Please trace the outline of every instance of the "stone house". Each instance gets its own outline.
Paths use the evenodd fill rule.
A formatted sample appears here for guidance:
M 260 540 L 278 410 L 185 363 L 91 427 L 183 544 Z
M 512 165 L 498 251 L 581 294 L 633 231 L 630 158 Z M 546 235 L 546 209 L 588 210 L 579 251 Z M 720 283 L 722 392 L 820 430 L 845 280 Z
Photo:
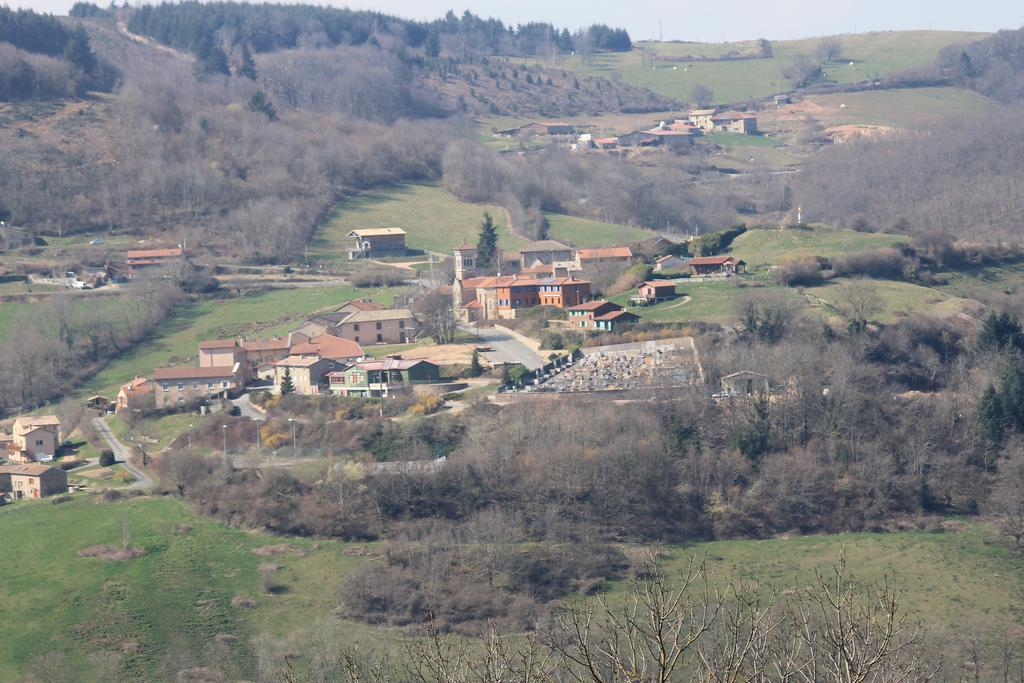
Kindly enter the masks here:
M 409 255 L 406 245 L 406 233 L 403 229 L 395 227 L 387 228 L 371 228 L 351 230 L 346 236 L 354 240 L 354 246 L 349 249 L 348 253 L 350 259 L 365 258 L 374 258 Z
M 333 362 L 315 355 L 303 356 L 292 355 L 274 363 L 274 384 L 279 392 L 286 373 L 290 375 L 295 394 L 303 395 L 320 394 L 325 375 L 333 368 Z
M 389 357 L 384 359 L 359 361 L 341 370 L 330 372 L 327 376 L 331 393 L 335 395 L 369 397 L 386 397 L 391 393 L 412 390 L 415 385 L 437 383 L 440 377 L 440 370 L 438 365 L 425 360 L 402 359 L 398 357 Z
M 226 398 L 244 386 L 243 374 L 239 363 L 234 366 L 156 368 L 153 372 L 153 384 L 154 408 L 164 409 L 206 402 L 210 400 Z
M 770 387 L 770 380 L 766 375 L 751 371 L 739 371 L 725 376 L 721 378 L 722 393 L 733 396 L 748 396 L 768 392 Z
M 15 465 L 6 465 L 0 466 L 0 495 L 16 499 L 36 499 L 67 492 L 68 488 L 66 473 L 60 468 L 34 463 Z

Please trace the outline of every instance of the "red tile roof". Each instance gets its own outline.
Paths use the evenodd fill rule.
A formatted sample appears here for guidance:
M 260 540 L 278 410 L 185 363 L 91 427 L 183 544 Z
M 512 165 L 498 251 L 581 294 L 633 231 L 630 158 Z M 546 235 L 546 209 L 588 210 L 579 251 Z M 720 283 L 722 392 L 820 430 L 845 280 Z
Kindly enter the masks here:
M 127 259 L 159 259 L 173 257 L 178 257 L 183 255 L 183 250 L 179 247 L 174 248 L 155 249 L 145 250 L 131 250 L 127 252 Z
M 284 359 L 275 362 L 272 365 L 284 367 L 311 367 L 322 359 L 318 356 L 313 357 L 309 356 L 304 356 L 290 355 Z
M 356 299 L 347 302 L 338 308 L 343 308 L 350 306 L 362 311 L 382 310 L 382 309 L 386 308 L 384 305 L 365 300 Z
M 325 334 L 312 338 L 309 342 L 297 344 L 291 347 L 290 354 L 295 355 L 317 354 L 321 357 L 332 360 L 359 358 L 365 355 L 364 351 L 358 343 L 331 335 Z
M 583 248 L 579 249 L 579 256 L 581 260 L 592 260 L 612 258 L 631 258 L 633 255 L 631 249 L 627 246 L 613 246 L 615 247 L 592 248 Z
M 0 466 L 0 473 L 8 474 L 34 476 L 37 477 L 51 470 L 55 470 L 60 471 L 59 468 L 52 467 L 47 465 L 35 463 L 27 463 L 29 464 L 11 465 L 4 465 Z
M 483 307 L 482 303 L 478 299 L 474 299 L 464 305 L 464 308 L 469 309 L 482 309 Z
M 237 341 L 233 339 L 221 339 L 217 340 L 201 341 L 198 348 L 201 350 L 228 349 L 237 347 Z
M 706 256 L 704 257 L 695 257 L 689 261 L 690 265 L 723 265 L 731 262 L 735 262 L 735 258 L 731 256 Z
M 289 338 L 274 338 L 276 339 L 254 340 L 243 340 L 241 346 L 247 351 L 272 351 L 279 350 L 287 351 L 290 346 Z
M 232 367 L 228 366 L 220 366 L 218 367 L 188 367 L 156 368 L 153 372 L 153 379 L 157 381 L 166 380 L 201 379 L 222 378 L 233 378 L 235 374 Z
M 623 308 L 616 303 L 604 300 L 596 300 L 570 307 L 565 310 L 574 311 L 592 311 L 609 305 L 613 307 L 617 310 L 621 310 Z

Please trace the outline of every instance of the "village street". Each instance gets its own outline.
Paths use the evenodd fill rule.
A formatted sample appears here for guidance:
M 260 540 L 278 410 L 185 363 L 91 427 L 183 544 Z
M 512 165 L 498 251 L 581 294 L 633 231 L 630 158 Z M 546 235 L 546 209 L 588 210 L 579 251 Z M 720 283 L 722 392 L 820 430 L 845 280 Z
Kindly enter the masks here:
M 503 363 L 518 363 L 524 365 L 527 369 L 532 370 L 542 367 L 546 362 L 539 354 L 504 330 L 495 328 L 479 327 L 475 325 L 461 325 L 460 329 L 479 338 L 479 344 L 492 347 L 494 350 L 483 354 L 490 362 L 496 365 Z
M 135 481 L 128 488 L 150 490 L 153 486 L 153 480 L 148 474 L 131 463 L 129 459 L 131 453 L 129 448 L 119 441 L 110 429 L 102 417 L 93 418 L 93 424 L 97 432 L 108 445 L 113 452 L 117 461 L 130 473 L 135 477 Z

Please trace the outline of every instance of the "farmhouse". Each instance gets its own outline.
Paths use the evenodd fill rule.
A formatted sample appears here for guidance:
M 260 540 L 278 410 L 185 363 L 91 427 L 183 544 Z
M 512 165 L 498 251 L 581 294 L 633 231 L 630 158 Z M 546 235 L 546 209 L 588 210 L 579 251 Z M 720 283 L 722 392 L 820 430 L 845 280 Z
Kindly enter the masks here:
M 602 138 L 596 138 L 592 140 L 592 144 L 599 149 L 614 149 L 618 147 L 619 143 L 619 139 L 616 137 L 606 137 Z
M 562 122 L 533 122 L 522 126 L 518 130 L 519 134 L 526 135 L 571 135 L 575 133 L 575 126 L 571 124 Z
M 55 416 L 23 416 L 16 418 L 13 424 L 11 438 L 7 445 L 6 458 L 12 462 L 25 463 L 50 460 L 55 456 L 61 443 L 60 420 Z
M 426 360 L 408 360 L 397 357 L 389 357 L 384 359 L 360 361 L 340 370 L 328 373 L 327 377 L 331 393 L 344 396 L 385 397 L 397 391 L 407 391 L 419 384 L 430 384 L 439 382 L 439 366 Z
M 361 346 L 357 342 L 327 334 L 323 334 L 312 338 L 308 341 L 297 343 L 290 348 L 290 356 L 314 356 L 328 360 L 336 364 L 353 362 L 366 356 Z
M 621 135 L 617 138 L 617 146 L 622 147 L 651 147 L 659 144 L 659 138 L 655 135 L 647 131 L 638 131 Z
M 672 299 L 676 297 L 676 287 L 675 283 L 668 281 L 649 281 L 642 284 L 638 289 L 638 293 L 630 299 L 631 303 L 635 303 L 643 305 L 649 305 Z
M 290 375 L 295 394 L 310 395 L 318 394 L 325 375 L 331 370 L 333 365 L 332 361 L 321 358 L 317 355 L 305 356 L 292 355 L 274 363 L 274 384 L 279 391 L 286 375 Z
M 657 258 L 655 261 L 653 268 L 654 272 L 658 272 L 674 270 L 684 267 L 688 264 L 688 260 L 672 255 L 668 255 Z
M 0 251 L 6 251 L 34 246 L 35 242 L 35 238 L 33 232 L 25 228 L 14 226 L 0 220 Z
M 229 397 L 231 393 L 245 385 L 240 364 L 231 367 L 220 366 L 196 368 L 188 367 L 158 368 L 153 371 L 154 395 L 154 408 L 163 409 L 194 404 L 210 400 Z
M 622 327 L 634 324 L 640 320 L 640 316 L 626 311 L 619 305 L 612 302 L 600 300 L 584 303 L 567 309 L 572 326 L 581 329 L 615 332 Z
M 661 129 L 653 129 L 646 132 L 655 137 L 653 144 L 649 146 L 665 147 L 671 149 L 675 149 L 687 147 L 693 144 L 695 135 L 691 130 L 687 129 L 683 130 Z
M 769 379 L 765 374 L 749 371 L 740 371 L 725 376 L 721 378 L 722 393 L 732 396 L 748 396 L 768 392 L 770 385 Z
M 171 248 L 166 248 L 142 250 L 132 250 L 127 252 L 126 261 L 130 277 L 142 270 L 164 266 L 180 264 L 184 259 L 184 251 L 180 246 Z
M 132 380 L 121 386 L 116 398 L 115 412 L 120 413 L 126 411 L 143 410 L 149 410 L 155 407 L 154 400 L 154 384 L 144 377 L 136 377 Z
M 689 113 L 688 120 L 696 127 L 703 131 L 709 132 L 714 130 L 713 118 L 717 110 L 713 109 L 704 109 L 694 110 Z
M 354 246 L 349 249 L 349 259 L 366 258 L 374 258 L 409 255 L 406 245 L 406 233 L 403 229 L 395 227 L 387 228 L 372 228 L 351 230 L 346 236 L 354 240 Z
M 529 244 L 519 250 L 521 268 L 526 269 L 539 264 L 559 266 L 557 265 L 562 264 L 567 268 L 574 263 L 574 248 L 554 240 L 540 240 Z
M 245 349 L 234 339 L 214 340 L 200 342 L 198 349 L 198 355 L 199 367 L 203 368 L 216 367 L 232 367 L 236 364 L 241 364 L 243 370 L 247 370 L 245 361 L 247 356 Z
M 417 320 L 408 308 L 360 311 L 347 315 L 330 329 L 330 334 L 362 344 L 400 344 L 409 343 L 417 337 Z
M 717 132 L 724 132 L 751 135 L 758 135 L 757 119 L 756 115 L 747 113 L 733 112 L 727 112 L 712 116 L 713 130 Z
M 695 257 L 689 261 L 689 266 L 693 274 L 699 276 L 707 276 L 716 275 L 729 276 L 741 272 L 746 263 L 731 256 L 707 256 L 705 257 Z
M 292 345 L 292 335 L 286 337 L 275 337 L 267 339 L 241 340 L 240 345 L 244 353 L 244 363 L 246 367 L 245 373 L 246 377 L 255 377 L 258 373 L 258 368 L 266 364 L 275 362 L 288 356 Z
M 631 249 L 627 246 L 612 246 L 614 247 L 592 248 L 581 248 L 577 251 L 576 264 L 578 270 L 588 265 L 600 265 L 620 263 L 625 264 L 629 263 L 633 256 Z
M 21 499 L 36 499 L 67 492 L 68 488 L 66 474 L 62 469 L 40 464 L 31 463 L 16 465 L 6 465 L 0 466 L 0 495 L 6 498 Z

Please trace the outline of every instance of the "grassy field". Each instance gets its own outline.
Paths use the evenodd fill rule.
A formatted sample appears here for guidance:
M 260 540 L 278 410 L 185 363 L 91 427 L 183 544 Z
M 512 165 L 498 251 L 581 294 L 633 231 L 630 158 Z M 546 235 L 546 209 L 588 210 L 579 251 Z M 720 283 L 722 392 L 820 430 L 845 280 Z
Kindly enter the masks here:
M 578 247 L 586 247 L 619 245 L 646 239 L 656 235 L 652 230 L 637 228 L 591 220 L 561 214 L 545 213 L 550 225 L 550 235 L 552 239 L 561 240 Z
M 338 601 L 337 586 L 342 577 L 362 560 L 346 555 L 344 543 L 321 542 L 315 552 L 310 541 L 288 540 L 308 553 L 304 556 L 284 555 L 264 559 L 251 550 L 282 541 L 271 536 L 229 529 L 190 514 L 178 503 L 168 499 L 140 499 L 104 505 L 89 497 L 77 496 L 73 501 L 55 507 L 44 501 L 17 504 L 0 510 L 5 541 L 20 552 L 0 554 L 0 569 L 6 577 L 0 589 L 0 604 L 19 618 L 0 621 L 0 635 L 7 655 L 0 657 L 0 680 L 15 680 L 27 671 L 34 657 L 60 650 L 79 673 L 75 680 L 161 680 L 174 677 L 162 675 L 167 659 L 182 651 L 200 652 L 229 660 L 251 656 L 250 637 L 258 633 L 284 634 L 328 617 Z M 102 543 L 121 548 L 125 534 L 131 546 L 146 550 L 141 558 L 123 562 L 77 557 L 78 550 Z M 262 592 L 258 565 L 268 559 L 283 566 L 277 575 L 289 589 L 277 596 Z M 116 652 L 124 667 L 117 677 L 104 676 L 94 664 L 97 654 Z M 252 596 L 257 602 L 252 610 L 231 606 L 235 595 Z M 213 639 L 222 634 L 239 637 L 237 643 L 222 646 Z M 234 678 L 252 677 L 251 662 L 238 669 Z M 184 523 L 192 528 L 186 535 L 174 530 Z M 353 635 L 364 629 L 349 625 Z
M 698 280 L 683 280 L 677 284 L 678 298 L 650 306 L 628 306 L 629 297 L 637 293 L 636 289 L 609 299 L 626 307 L 628 310 L 641 316 L 641 322 L 706 322 L 724 324 L 729 324 L 735 321 L 735 300 L 744 292 L 769 290 L 781 292 L 800 306 L 804 305 L 804 300 L 793 290 L 763 281 L 752 283 L 758 286 L 741 286 L 742 280 L 733 279 L 706 281 Z
M 499 229 L 501 248 L 514 249 L 526 243 L 525 239 L 510 233 L 507 227 L 506 214 L 501 207 L 463 203 L 441 187 L 430 185 L 402 185 L 394 187 L 371 191 L 345 201 L 338 205 L 329 221 L 319 229 L 309 248 L 309 257 L 321 260 L 345 260 L 352 240 L 346 237 L 347 233 L 357 228 L 400 227 L 407 232 L 407 245 L 411 248 L 427 250 L 448 256 L 455 246 L 466 241 L 475 242 L 484 211 L 490 213 Z
M 766 59 L 678 62 L 655 59 L 653 65 L 644 61 L 640 48 L 666 56 L 686 54 L 719 54 L 734 49 L 749 51 L 748 44 L 713 44 L 703 47 L 693 43 L 640 43 L 633 51 L 625 53 L 603 53 L 592 56 L 586 65 L 580 56 L 567 58 L 564 68 L 583 71 L 640 85 L 684 102 L 689 101 L 692 88 L 700 83 L 713 89 L 715 103 L 738 102 L 789 90 L 793 87 L 782 74 L 783 69 L 801 56 L 813 56 L 820 38 L 772 42 L 774 57 Z M 982 38 L 987 34 L 964 32 L 936 31 L 905 31 L 901 32 L 878 32 L 838 36 L 841 47 L 841 59 L 825 68 L 826 79 L 842 83 L 874 79 L 900 70 L 932 64 L 943 47 Z
M 930 87 L 898 90 L 883 90 L 813 96 L 800 103 L 797 107 L 826 126 L 847 125 L 880 125 L 911 129 L 928 128 L 957 117 L 967 117 L 982 112 L 991 105 L 991 101 L 985 97 L 972 91 L 963 89 Z
M 100 394 L 113 396 L 120 385 L 135 376 L 147 374 L 155 367 L 195 363 L 198 342 L 202 340 L 246 336 L 284 334 L 309 313 L 359 297 L 390 305 L 398 289 L 358 289 L 342 287 L 310 287 L 268 291 L 222 301 L 209 301 L 181 306 L 159 326 L 152 338 L 112 361 L 78 390 L 77 396 Z
M 758 269 L 764 266 L 777 264 L 788 257 L 821 256 L 831 258 L 864 250 L 891 246 L 906 242 L 906 238 L 894 235 L 859 232 L 847 229 L 836 229 L 819 225 L 813 225 L 806 228 L 766 229 L 755 229 L 749 230 L 734 240 L 729 253 L 746 261 L 748 269 Z
M 195 515 L 172 499 L 139 498 L 104 504 L 92 497 L 80 495 L 58 507 L 43 501 L 23 502 L 0 509 L 5 541 L 20 551 L 0 554 L 0 604 L 17 617 L 0 621 L 0 637 L 8 654 L 0 659 L 0 680 L 18 680 L 39 656 L 60 651 L 82 681 L 166 679 L 182 666 L 174 658 L 188 652 L 222 663 L 231 680 L 253 677 L 251 639 L 257 635 L 307 635 L 325 624 L 349 644 L 381 639 L 383 632 L 333 616 L 343 597 L 339 588 L 344 577 L 373 554 L 373 546 L 284 538 L 228 528 Z M 944 633 L 975 623 L 998 629 L 1019 625 L 1024 560 L 980 524 L 951 522 L 942 533 L 851 534 L 756 541 L 729 541 L 664 547 L 668 571 L 683 567 L 689 556 L 704 557 L 719 578 L 731 572 L 766 589 L 778 590 L 808 583 L 816 569 L 826 570 L 843 551 L 854 576 L 871 583 L 893 568 L 904 585 L 913 617 L 926 622 L 930 633 Z M 78 550 L 102 543 L 121 548 L 126 539 L 129 545 L 146 551 L 140 558 L 123 562 L 77 557 Z M 276 575 L 287 589 L 272 596 L 261 589 L 259 564 L 268 561 L 282 566 Z M 253 549 L 286 542 L 304 553 L 262 558 Z M 113 676 L 99 667 L 113 652 L 122 669 Z M 248 609 L 231 605 L 235 595 L 253 597 L 256 606 Z M 225 635 L 239 640 L 223 644 Z
M 914 313 L 925 313 L 943 317 L 960 313 L 970 304 L 968 300 L 954 296 L 940 289 L 918 285 L 910 282 L 882 280 L 871 280 L 870 285 L 881 299 L 882 310 L 871 318 L 884 323 L 890 323 Z M 804 290 L 807 295 L 824 302 L 825 313 L 834 313 L 842 310 L 844 306 L 844 279 L 838 279 L 816 287 L 809 287 Z

